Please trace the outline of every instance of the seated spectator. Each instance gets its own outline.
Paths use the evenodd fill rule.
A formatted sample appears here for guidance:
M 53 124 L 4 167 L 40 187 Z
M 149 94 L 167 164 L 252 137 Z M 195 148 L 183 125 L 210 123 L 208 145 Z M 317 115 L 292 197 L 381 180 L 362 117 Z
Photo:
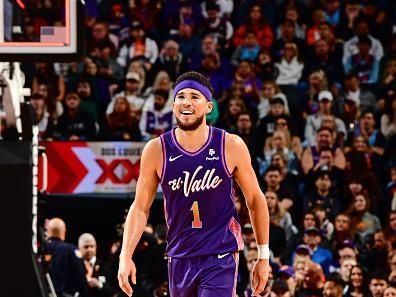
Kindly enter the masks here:
M 108 105 L 106 111 L 107 115 L 113 112 L 115 103 L 118 97 L 125 97 L 130 105 L 130 110 L 140 115 L 142 109 L 145 102 L 145 100 L 140 96 L 139 91 L 139 87 L 140 77 L 138 73 L 134 72 L 128 72 L 125 78 L 124 90 L 120 92 L 113 96 L 111 101 Z
M 385 112 L 381 117 L 381 131 L 384 136 L 388 139 L 395 136 L 396 134 L 396 95 L 393 95 L 385 104 Z
M 362 243 L 366 243 L 368 239 L 368 236 L 373 235 L 377 231 L 381 229 L 381 224 L 377 216 L 374 215 L 369 212 L 370 206 L 370 199 L 364 194 L 362 193 L 357 195 L 354 199 L 347 212 L 350 215 L 353 228 L 355 230 L 359 240 Z
M 142 61 L 138 60 L 133 60 L 129 65 L 125 73 L 127 74 L 131 72 L 137 73 L 139 76 L 139 81 L 137 91 L 138 94 L 142 94 L 149 88 L 148 84 L 150 83 L 149 78 L 149 74 L 148 76 L 149 71 L 146 70 Z
M 295 129 L 293 129 L 293 125 L 290 118 L 288 116 L 282 115 L 278 117 L 277 117 L 275 121 L 275 130 L 278 131 L 283 131 L 286 135 L 288 139 L 290 139 L 291 146 L 291 150 L 295 153 L 299 161 L 301 157 L 303 149 L 301 143 L 300 137 L 299 136 L 295 134 Z M 292 132 L 294 133 L 292 136 Z
M 259 119 L 261 119 L 267 115 L 269 113 L 270 109 L 270 103 L 273 98 L 278 97 L 284 96 L 281 92 L 280 88 L 278 86 L 274 80 L 263 81 L 263 87 L 262 91 L 260 95 L 260 102 L 257 107 L 259 112 L 258 115 Z M 289 113 L 289 110 L 287 100 L 284 100 L 286 113 Z
M 283 52 L 286 43 L 294 43 L 297 47 L 296 53 L 304 53 L 305 46 L 304 45 L 304 41 L 296 36 L 296 31 L 295 33 L 296 28 L 295 24 L 292 20 L 288 19 L 286 19 L 281 23 L 280 28 L 280 36 L 275 42 L 272 48 L 273 53 L 272 57 L 276 60 L 281 59 Z
M 246 36 L 247 32 L 253 32 L 257 37 L 258 43 L 261 48 L 269 49 L 272 45 L 274 40 L 274 36 L 272 30 L 270 26 L 266 20 L 262 12 L 261 5 L 255 4 L 251 6 L 249 14 L 247 20 L 246 24 L 238 27 L 235 32 L 233 39 L 234 46 L 237 47 L 243 44 L 243 41 Z
M 42 62 L 36 64 L 36 72 L 33 78 L 32 83 L 32 93 L 37 93 L 39 90 L 39 84 L 46 84 L 49 90 L 47 91 L 51 94 L 52 99 L 56 102 L 61 102 L 64 98 L 66 89 L 65 84 L 64 77 L 55 73 L 55 70 L 53 64 Z
M 97 132 L 94 119 L 90 113 L 86 111 L 81 108 L 81 100 L 77 93 L 70 93 L 66 95 L 65 102 L 66 108 L 65 112 L 61 115 L 56 126 L 54 134 L 55 138 L 61 140 L 77 141 L 84 140 L 93 140 Z
M 222 17 L 220 13 L 220 5 L 212 1 L 206 1 L 205 5 L 206 13 L 206 17 L 201 27 L 201 36 L 211 35 L 215 38 L 215 42 L 219 47 L 221 52 L 225 52 L 229 48 L 231 44 L 230 43 L 233 36 L 234 30 L 232 24 L 228 21 L 226 17 Z
M 319 228 L 325 240 L 326 240 L 330 241 L 334 231 L 334 226 L 332 222 L 329 217 L 329 213 L 323 204 L 317 204 L 314 208 L 313 206 L 312 212 L 314 213 L 319 225 Z
M 291 208 L 294 203 L 295 193 L 285 185 L 283 183 L 283 178 L 281 170 L 275 166 L 269 166 L 266 171 L 264 177 L 264 191 L 269 191 L 276 192 L 278 196 L 281 205 L 283 209 L 287 210 Z
M 279 73 L 276 79 L 276 83 L 279 85 L 297 85 L 302 75 L 304 65 L 299 59 L 299 54 L 298 49 L 296 44 L 292 42 L 284 42 L 283 54 L 281 58 L 279 63 L 275 63 L 275 65 L 278 69 Z
M 108 115 L 102 132 L 102 137 L 107 140 L 116 140 L 123 141 L 121 140 L 134 141 L 140 141 L 142 137 L 140 132 L 139 127 L 138 115 L 132 111 L 128 101 L 125 97 L 118 96 L 115 100 L 114 108 L 113 112 Z
M 340 21 L 341 17 L 341 5 L 340 0 L 328 0 L 324 2 L 324 9 L 326 17 L 326 21 L 332 26 L 334 27 L 338 25 Z
M 366 36 L 359 36 L 357 45 L 358 49 L 358 53 L 354 54 L 348 59 L 344 65 L 344 69 L 345 73 L 354 72 L 358 75 L 360 83 L 365 84 L 374 84 L 378 82 L 379 61 L 371 54 L 369 52 L 371 45 L 371 39 Z
M 110 32 L 110 27 L 108 23 L 100 21 L 96 21 L 92 26 L 91 30 L 92 34 L 90 37 L 87 42 L 88 48 L 88 52 L 91 52 L 93 48 L 101 44 L 106 43 L 110 44 L 111 46 L 111 51 L 114 52 L 118 49 L 119 43 L 119 39 L 117 35 Z
M 311 146 L 314 145 L 315 140 L 317 131 L 323 124 L 323 116 L 332 114 L 332 108 L 333 96 L 331 92 L 325 90 L 320 92 L 318 97 L 319 105 L 319 109 L 317 113 L 312 115 L 309 115 L 306 120 L 305 131 L 305 138 L 307 142 L 307 145 Z M 335 130 L 337 135 L 341 135 L 338 138 L 346 139 L 347 133 L 345 125 L 343 121 L 339 118 L 335 118 Z
M 143 64 L 146 71 L 149 71 L 156 60 L 158 56 L 158 47 L 154 40 L 146 37 L 144 29 L 141 23 L 136 21 L 131 24 L 130 30 L 130 34 L 128 42 L 120 48 L 118 57 L 117 61 L 122 67 L 126 67 L 133 60 L 141 60 Z
M 338 263 L 336 263 L 336 266 L 339 267 L 340 272 L 344 280 L 347 281 L 350 275 L 350 271 L 351 267 L 357 263 L 359 254 L 356 244 L 351 240 L 344 240 L 335 247 L 336 248 L 335 252 L 336 252 Z M 348 261 L 348 260 L 352 260 L 353 261 Z M 348 263 L 343 263 L 346 262 Z
M 308 90 L 304 94 L 300 100 L 294 108 L 297 112 L 302 114 L 305 117 L 310 114 L 315 114 L 319 110 L 318 97 L 321 92 L 329 89 L 328 86 L 327 76 L 323 70 L 316 70 L 308 75 Z
M 139 125 L 143 138 L 147 140 L 159 136 L 165 132 L 170 130 L 176 124 L 172 108 L 165 105 L 167 101 L 169 95 L 167 91 L 160 90 L 156 90 L 154 94 L 154 101 L 152 105 L 151 102 L 148 102 L 144 105 Z
M 281 227 L 285 230 L 286 240 L 289 240 L 292 235 L 296 233 L 296 227 L 294 227 L 291 216 L 289 212 L 284 210 L 280 204 L 276 193 L 271 191 L 266 191 L 265 196 L 267 201 L 270 217 L 272 223 Z
M 305 278 L 306 269 L 307 265 L 311 262 L 310 256 L 310 252 L 311 252 L 308 246 L 302 244 L 302 245 L 298 246 L 301 248 L 297 248 L 296 251 L 295 259 L 292 266 L 294 271 L 294 275 L 295 285 L 293 289 L 294 293 L 293 296 L 298 288 L 300 288 L 303 286 L 303 282 Z M 300 255 L 304 253 L 308 255 L 309 256 Z
M 255 62 L 258 58 L 260 51 L 260 47 L 257 41 L 257 40 L 256 36 L 254 32 L 246 32 L 246 34 L 243 43 L 239 46 L 237 47 L 232 56 L 231 60 L 231 64 L 236 67 L 239 63 L 241 61 L 246 60 L 251 62 Z
M 371 275 L 369 283 L 369 288 L 373 297 L 383 297 L 384 295 L 385 290 L 388 286 L 387 274 L 384 272 L 378 271 Z
M 260 169 L 260 174 L 262 174 L 270 164 L 274 155 L 274 154 L 278 153 L 282 154 L 287 161 L 286 162 L 285 167 L 295 174 L 297 174 L 299 169 L 299 162 L 298 158 L 296 154 L 292 149 L 290 140 L 284 131 L 275 131 L 273 136 L 267 138 L 264 150 L 264 159 L 258 158 Z
M 346 283 L 349 281 L 352 267 L 357 265 L 357 261 L 356 260 L 351 258 L 346 258 L 348 259 L 343 260 L 341 265 L 340 266 L 340 274 L 344 282 Z
M 294 27 L 295 37 L 300 38 L 298 39 L 304 40 L 305 38 L 305 30 L 306 32 L 305 24 L 300 24 L 301 20 L 302 19 L 299 19 L 300 15 L 297 7 L 296 7 L 292 5 L 286 8 L 284 14 L 284 19 L 292 21 L 294 23 Z M 278 26 L 278 28 L 276 28 L 276 36 L 277 38 L 281 37 L 281 26 Z
M 370 24 L 368 19 L 364 16 L 360 16 L 355 19 L 354 24 L 354 31 L 355 35 L 344 43 L 344 52 L 342 61 L 345 66 L 349 58 L 358 52 L 358 43 L 360 37 L 368 37 L 371 41 L 371 45 L 369 51 L 375 58 L 378 61 L 380 61 L 384 54 L 383 48 L 380 41 L 372 36 L 370 33 Z
M 246 106 L 245 105 L 243 101 L 239 99 L 230 99 L 227 104 L 227 108 L 223 113 L 216 125 L 218 127 L 226 130 L 227 132 L 234 133 L 237 131 L 237 122 L 239 115 L 247 112 Z
M 393 211 L 395 211 L 396 209 L 396 165 L 392 165 L 389 170 L 390 180 L 387 184 L 385 189 L 386 191 L 385 196 L 386 194 L 385 200 L 386 206 L 388 210 L 389 208 Z
M 33 123 L 38 126 L 39 130 L 39 138 L 42 139 L 46 137 L 47 129 L 51 125 L 51 121 L 50 116 L 47 110 L 47 107 L 45 103 L 44 98 L 40 95 L 41 94 L 35 93 L 31 96 L 30 102 L 33 110 L 34 115 L 33 113 L 34 120 L 33 118 Z
M 317 131 L 316 142 L 314 146 L 309 147 L 304 150 L 302 157 L 302 166 L 304 174 L 308 174 L 308 172 L 318 164 L 320 159 L 321 151 L 325 149 L 330 149 L 333 151 L 334 161 L 334 166 L 342 170 L 345 168 L 346 163 L 345 159 L 345 155 L 343 154 L 342 150 L 334 146 L 335 137 L 333 131 L 327 128 L 322 127 Z
M 353 101 L 358 109 L 363 112 L 369 110 L 375 110 L 377 105 L 375 97 L 373 93 L 369 91 L 364 88 L 361 88 L 359 78 L 357 74 L 352 72 L 353 73 L 346 74 L 344 82 L 345 88 L 345 100 Z
M 345 213 L 341 213 L 336 216 L 336 217 L 334 221 L 334 232 L 331 240 L 332 244 L 332 249 L 335 250 L 336 248 L 341 246 L 344 242 L 346 240 L 352 241 L 353 240 L 355 236 L 353 226 L 351 221 L 351 217 L 347 214 Z
M 99 108 L 99 100 L 100 99 L 95 96 L 95 90 L 91 82 L 88 78 L 84 77 L 81 77 L 78 82 L 76 91 L 79 96 L 81 100 L 81 109 L 82 109 L 91 114 L 91 115 L 97 123 L 100 120 L 98 119 L 102 120 L 101 115 Z
M 306 37 L 307 45 L 310 46 L 315 45 L 318 40 L 320 40 L 319 27 L 321 23 L 325 22 L 325 13 L 322 9 L 317 9 L 313 11 L 312 16 L 313 25 L 307 29 Z
M 124 74 L 124 69 L 118 64 L 116 60 L 113 46 L 110 42 L 101 42 L 97 47 L 97 53 L 96 57 L 95 57 L 99 67 L 99 74 L 104 78 L 108 80 L 109 82 L 117 84 L 123 80 Z
M 334 154 L 333 150 L 329 149 L 323 149 L 320 153 L 318 162 L 309 172 L 306 178 L 305 183 L 305 190 L 308 191 L 313 188 L 317 175 L 322 171 L 328 172 L 334 189 L 342 188 L 344 179 L 344 170 L 337 167 L 334 160 Z M 338 192 L 333 194 L 338 196 Z
M 326 167 L 317 171 L 315 175 L 315 187 L 312 192 L 307 193 L 304 198 L 304 211 L 319 206 L 323 208 L 329 214 L 330 218 L 334 218 L 336 214 L 340 212 L 340 202 L 338 197 L 334 193 L 332 189 L 332 181 L 330 175 L 330 173 Z
M 323 288 L 323 296 L 326 297 L 342 297 L 343 295 L 344 286 L 344 282 L 340 275 L 339 276 L 337 273 L 333 274 L 332 274 L 327 278 Z
M 374 113 L 375 112 L 367 110 L 361 114 L 359 124 L 355 128 L 354 133 L 349 135 L 349 140 L 351 140 L 355 137 L 360 135 L 367 139 L 371 150 L 381 156 L 384 154 L 386 139 L 378 129 L 376 129 L 376 123 Z
M 386 239 L 384 233 L 381 229 L 377 229 L 371 238 L 372 242 L 368 244 L 368 249 L 366 253 L 362 254 L 361 258 L 361 262 L 369 271 L 374 272 L 379 271 L 383 271 L 387 273 L 389 272 L 388 261 L 388 256 L 389 244 Z
M 265 148 L 266 138 L 271 137 L 277 128 L 276 123 L 279 119 L 279 122 L 286 123 L 287 127 L 280 127 L 280 129 L 285 130 L 287 129 L 292 138 L 291 141 L 293 141 L 293 148 L 295 144 L 293 137 L 298 135 L 297 133 L 291 119 L 286 110 L 286 101 L 284 96 L 282 96 L 271 98 L 270 105 L 270 110 L 268 114 L 263 118 L 259 122 L 256 129 L 256 153 L 258 156 L 262 156 L 264 152 Z M 282 117 L 283 121 L 280 119 Z
M 243 141 L 244 141 L 250 151 L 252 151 L 253 134 L 252 135 L 253 129 L 253 123 L 251 117 L 249 113 L 245 112 L 246 113 L 240 113 L 238 116 L 236 125 L 237 131 L 236 129 L 236 134 L 241 137 Z
M 319 296 L 323 296 L 322 294 L 324 283 L 324 279 L 325 279 L 322 267 L 314 261 L 307 264 L 305 271 L 305 275 L 304 280 L 302 284 L 302 287 L 298 287 L 294 296 L 299 297 L 307 297 L 311 296 L 314 297 Z
M 97 257 L 97 246 L 95 237 L 89 233 L 85 233 L 79 236 L 78 243 L 78 247 L 83 257 L 86 270 L 87 286 L 87 292 L 83 295 L 88 297 L 105 296 L 109 296 L 117 293 L 118 289 L 118 285 L 115 273 L 111 269 L 108 263 Z
M 174 35 L 170 34 L 170 38 L 176 40 L 180 47 L 180 51 L 187 63 L 191 62 L 192 57 L 198 55 L 201 48 L 201 39 L 194 33 L 197 28 L 193 21 L 189 20 L 185 20 L 180 22 L 178 28 L 178 33 Z
M 384 293 L 383 297 L 395 297 L 396 295 L 396 288 L 392 286 L 387 287 L 384 291 Z
M 366 271 L 363 267 L 358 264 L 358 265 L 352 267 L 350 272 L 350 276 L 347 287 L 347 291 L 345 295 L 343 296 L 352 297 L 352 296 L 361 297 L 370 296 L 370 292 L 368 286 L 367 272 Z
M 215 37 L 211 35 L 207 35 L 202 38 L 202 47 L 200 51 L 196 56 L 192 57 L 189 66 L 189 70 L 197 71 L 201 66 L 203 57 L 210 55 L 215 55 L 219 57 L 220 66 L 219 70 L 225 79 L 229 79 L 232 75 L 231 65 L 229 59 L 224 56 L 225 55 L 220 55 L 218 51 Z
M 173 40 L 169 40 L 165 42 L 165 43 L 152 69 L 151 70 L 152 76 L 155 76 L 159 71 L 163 71 L 167 72 L 171 80 L 171 81 L 175 81 L 177 77 L 181 74 L 186 71 L 186 59 L 179 50 L 179 44 Z
M 255 69 L 258 77 L 264 82 L 268 80 L 275 80 L 279 73 L 278 72 L 277 68 L 275 67 L 271 52 L 270 50 L 266 49 L 261 49 L 258 56 L 257 60 L 255 62 Z
M 212 97 L 216 99 L 220 99 L 228 88 L 229 88 L 230 80 L 226 79 L 221 72 L 221 60 L 220 56 L 216 53 L 217 54 L 209 54 L 203 57 L 201 67 L 198 71 L 207 77 L 208 77 L 211 84 L 214 90 Z
M 174 97 L 172 85 L 172 81 L 171 81 L 168 73 L 164 71 L 160 71 L 156 75 L 153 83 L 151 87 L 150 85 L 141 96 L 144 98 L 146 98 L 144 104 L 154 100 L 154 92 L 157 90 L 163 90 L 168 92 L 169 94 L 166 104 L 167 106 L 172 107 L 173 105 L 173 99 Z
M 309 74 L 316 70 L 323 70 L 327 76 L 330 86 L 333 86 L 335 83 L 340 84 L 342 81 L 343 74 L 344 74 L 341 62 L 336 55 L 332 52 L 329 44 L 323 39 L 318 39 L 313 45 L 313 54 L 310 58 L 305 61 L 303 74 L 303 78 L 307 78 Z
M 61 101 L 59 101 L 55 100 L 53 92 L 53 87 L 51 86 L 47 83 L 39 83 L 37 87 L 37 94 L 38 94 L 43 97 L 46 107 L 47 112 L 49 113 L 50 117 L 54 119 L 58 119 L 63 112 L 64 108 Z
M 130 4 L 129 15 L 131 20 L 137 21 L 141 23 L 144 30 L 154 36 L 158 35 L 160 30 L 161 22 L 160 23 L 161 17 L 161 6 L 155 1 L 135 1 Z
M 234 74 L 234 78 L 233 82 L 238 82 L 242 84 L 242 97 L 246 105 L 252 113 L 256 113 L 258 102 L 259 104 L 259 91 L 262 87 L 262 83 L 256 76 L 254 71 L 253 64 L 248 61 L 241 61 L 238 66 Z

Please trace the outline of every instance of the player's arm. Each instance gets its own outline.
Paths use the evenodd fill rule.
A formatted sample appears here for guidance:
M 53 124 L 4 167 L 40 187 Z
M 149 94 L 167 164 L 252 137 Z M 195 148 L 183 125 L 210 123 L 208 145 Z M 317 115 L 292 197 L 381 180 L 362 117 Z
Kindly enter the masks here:
M 244 195 L 249 212 L 250 217 L 259 251 L 259 259 L 256 263 L 254 268 L 252 281 L 253 295 L 257 295 L 263 291 L 268 278 L 269 268 L 269 252 L 268 248 L 269 240 L 269 214 L 266 199 L 258 184 L 257 178 L 251 164 L 251 159 L 247 147 L 241 138 L 235 135 L 227 134 L 226 139 L 226 161 L 227 165 L 231 170 Z M 266 248 L 264 253 L 262 248 Z
M 157 138 L 148 142 L 144 148 L 142 154 L 140 166 L 140 172 L 136 188 L 135 199 L 129 210 L 124 226 L 123 238 L 118 276 L 119 284 L 122 290 L 130 297 L 132 293 L 132 289 L 129 282 L 130 275 L 133 283 L 136 284 L 136 269 L 134 264 L 131 259 L 134 251 L 140 239 L 147 222 L 150 212 L 150 208 L 155 197 L 159 182 L 159 178 L 157 170 L 157 166 L 162 163 L 162 150 L 160 140 L 161 139 Z

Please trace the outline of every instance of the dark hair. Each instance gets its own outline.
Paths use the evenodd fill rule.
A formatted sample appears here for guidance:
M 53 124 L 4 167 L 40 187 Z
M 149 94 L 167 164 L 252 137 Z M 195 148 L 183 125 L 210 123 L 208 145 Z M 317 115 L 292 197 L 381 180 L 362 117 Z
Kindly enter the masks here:
M 169 97 L 169 92 L 166 90 L 161 89 L 157 89 L 155 90 L 154 91 L 154 95 L 160 96 L 166 99 Z
M 220 7 L 216 2 L 210 1 L 206 1 L 205 6 L 205 7 L 207 11 L 212 10 L 220 11 Z
M 33 93 L 31 97 L 31 100 L 36 100 L 40 99 L 44 100 L 44 98 L 41 94 L 37 93 Z
M 396 94 L 393 94 L 393 95 L 387 98 L 385 105 L 385 114 L 388 115 L 389 121 L 391 124 L 394 121 L 395 113 L 393 110 L 392 105 L 393 105 L 393 101 L 396 101 Z
M 360 15 L 357 17 L 356 18 L 353 23 L 353 27 L 356 28 L 358 24 L 363 22 L 368 24 L 369 28 L 370 27 L 370 23 L 369 19 L 365 16 L 364 15 Z
M 333 130 L 327 127 L 322 127 L 324 126 L 320 127 L 317 131 L 317 135 L 318 134 L 323 131 L 327 131 L 331 134 L 333 134 Z
M 353 269 L 358 268 L 362 273 L 362 283 L 361 290 L 363 294 L 363 296 L 370 296 L 370 292 L 368 287 L 367 276 L 367 271 L 364 267 L 359 264 L 352 266 L 352 267 L 350 271 L 350 277 L 351 279 L 352 271 Z M 355 289 L 352 284 L 350 280 L 349 282 L 349 286 L 348 293 L 352 292 Z
M 371 46 L 372 42 L 370 38 L 367 36 L 359 36 L 358 39 L 358 44 L 365 44 Z
M 269 165 L 271 166 L 268 166 L 267 170 L 266 170 L 264 175 L 268 175 L 266 174 L 269 173 L 271 171 L 278 171 L 281 175 L 282 173 L 281 169 L 277 166 L 273 165 Z
M 192 80 L 196 81 L 200 83 L 209 89 L 213 95 L 214 90 L 207 77 L 206 77 L 200 73 L 193 71 L 189 71 L 191 72 L 186 72 L 182 74 L 176 79 L 175 86 L 181 82 L 185 80 Z
M 386 272 L 381 270 L 375 270 L 370 276 L 369 280 L 371 283 L 371 280 L 376 279 L 380 280 L 384 280 L 384 281 L 388 282 L 388 278 Z
M 335 283 L 336 286 L 341 286 L 343 289 L 345 285 L 345 283 L 342 278 L 340 274 L 336 272 L 332 272 L 327 276 L 326 281 L 330 281 Z

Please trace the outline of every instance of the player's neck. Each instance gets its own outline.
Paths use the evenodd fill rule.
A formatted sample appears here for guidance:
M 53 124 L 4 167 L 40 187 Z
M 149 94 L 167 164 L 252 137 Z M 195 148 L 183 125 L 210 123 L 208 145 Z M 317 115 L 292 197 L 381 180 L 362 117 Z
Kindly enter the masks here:
M 203 124 L 198 127 L 197 129 L 189 131 L 183 130 L 179 128 L 177 128 L 175 132 L 177 141 L 182 147 L 182 148 L 187 150 L 190 151 L 196 151 L 200 149 L 206 142 L 208 140 L 209 134 L 209 126 L 203 123 Z

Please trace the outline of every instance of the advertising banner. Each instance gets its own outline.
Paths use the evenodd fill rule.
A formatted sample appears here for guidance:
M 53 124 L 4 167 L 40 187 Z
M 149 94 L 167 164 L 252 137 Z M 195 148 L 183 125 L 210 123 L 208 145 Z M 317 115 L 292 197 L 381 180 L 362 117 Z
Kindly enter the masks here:
M 139 174 L 140 164 L 140 158 L 146 142 L 46 142 L 41 144 L 46 147 L 46 153 L 48 161 L 47 180 L 47 187 L 46 192 L 52 194 L 106 193 L 123 193 L 134 192 Z M 39 169 L 39 188 L 42 188 L 44 175 L 43 174 L 43 161 L 41 157 Z

